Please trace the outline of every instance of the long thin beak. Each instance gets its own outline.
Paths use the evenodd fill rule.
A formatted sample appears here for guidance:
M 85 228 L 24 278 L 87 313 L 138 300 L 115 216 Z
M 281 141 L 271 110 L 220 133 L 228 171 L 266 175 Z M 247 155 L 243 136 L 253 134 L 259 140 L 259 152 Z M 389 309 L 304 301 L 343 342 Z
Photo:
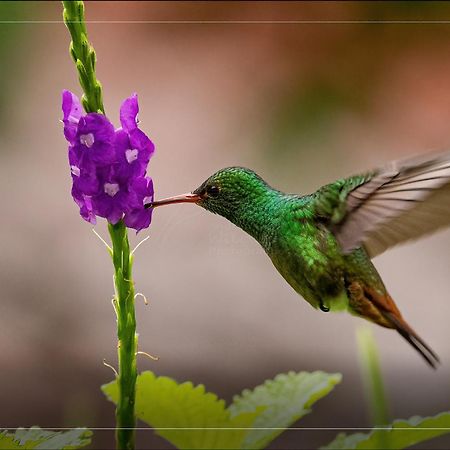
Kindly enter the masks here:
M 198 202 L 201 198 L 201 196 L 197 194 L 189 193 L 171 197 L 149 203 L 145 205 L 145 208 L 150 208 L 150 207 L 154 208 L 160 206 L 171 204 L 180 203 L 194 203 Z

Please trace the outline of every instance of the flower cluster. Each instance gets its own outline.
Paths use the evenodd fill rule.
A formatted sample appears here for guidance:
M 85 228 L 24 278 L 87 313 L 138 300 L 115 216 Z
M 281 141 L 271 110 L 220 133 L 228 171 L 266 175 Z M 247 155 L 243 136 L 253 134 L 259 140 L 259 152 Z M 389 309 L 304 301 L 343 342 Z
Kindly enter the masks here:
M 147 209 L 143 206 L 153 200 L 153 182 L 146 174 L 147 165 L 154 151 L 154 146 L 150 139 L 137 126 L 138 103 L 136 94 L 126 99 L 122 104 L 120 110 L 121 128 L 116 129 L 105 115 L 97 113 L 83 114 L 79 99 L 69 91 L 63 91 L 62 102 L 64 133 L 69 145 L 68 154 L 73 183 L 72 194 L 74 200 L 80 208 L 80 215 L 87 221 L 95 225 L 97 216 L 106 218 L 112 225 L 123 219 L 126 226 L 138 231 L 150 225 L 152 208 Z

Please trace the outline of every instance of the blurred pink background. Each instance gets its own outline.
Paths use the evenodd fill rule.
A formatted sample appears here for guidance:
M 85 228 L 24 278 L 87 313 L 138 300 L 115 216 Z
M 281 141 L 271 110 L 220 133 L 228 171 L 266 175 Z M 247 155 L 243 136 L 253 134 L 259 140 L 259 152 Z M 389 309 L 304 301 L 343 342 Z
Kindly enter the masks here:
M 86 19 L 113 23 L 88 23 L 89 36 L 98 55 L 97 74 L 103 85 L 106 113 L 117 125 L 120 102 L 135 91 L 139 94 L 141 126 L 155 142 L 157 151 L 149 166 L 158 198 L 192 190 L 218 168 L 233 165 L 252 167 L 273 186 L 288 192 L 309 193 L 326 183 L 408 155 L 450 148 L 450 24 L 332 24 L 232 23 L 250 20 L 450 20 L 450 3 L 435 2 L 128 2 L 86 2 Z M 21 22 L 0 24 L 0 56 L 2 60 L 0 107 L 0 187 L 3 194 L 0 271 L 1 427 L 114 426 L 113 405 L 105 400 L 98 386 L 112 379 L 112 373 L 102 365 L 102 358 L 116 365 L 115 319 L 110 300 L 113 293 L 111 262 L 103 246 L 80 217 L 70 195 L 70 179 L 61 124 L 61 90 L 68 88 L 81 96 L 75 69 L 68 53 L 69 35 L 63 23 L 35 23 L 22 21 L 60 21 L 63 12 L 59 2 L 1 2 L 0 20 Z M 361 379 L 354 330 L 366 323 L 350 316 L 317 313 L 285 283 L 257 243 L 228 222 L 188 204 L 156 210 L 151 229 L 131 238 L 134 243 L 151 235 L 135 254 L 135 287 L 150 299 L 149 307 L 137 298 L 139 349 L 160 356 L 159 363 L 140 358 L 138 368 L 198 383 L 226 398 L 286 370 L 323 370 L 343 373 L 343 383 L 300 422 L 303 427 L 354 427 L 370 425 Z M 441 357 L 443 365 L 434 373 L 396 333 L 369 325 L 377 337 L 393 418 L 427 415 L 450 409 L 450 309 L 449 292 L 450 234 L 448 230 L 392 250 L 374 260 L 391 294 L 410 323 Z M 303 432 L 300 444 L 309 448 L 327 444 L 338 432 Z M 299 436 L 292 431 L 274 443 L 272 448 L 300 448 Z M 148 432 L 138 439 L 143 448 L 171 447 Z M 133 21 L 224 20 L 222 24 L 125 23 Z M 97 447 L 112 445 L 112 436 L 96 437 Z M 95 229 L 106 238 L 104 222 Z

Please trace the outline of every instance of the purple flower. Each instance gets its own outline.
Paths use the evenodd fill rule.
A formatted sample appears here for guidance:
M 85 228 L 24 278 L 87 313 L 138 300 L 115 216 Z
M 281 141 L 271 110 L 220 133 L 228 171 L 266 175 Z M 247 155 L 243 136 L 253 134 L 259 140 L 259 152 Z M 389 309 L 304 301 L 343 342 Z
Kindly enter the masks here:
M 123 129 L 116 131 L 115 139 L 116 157 L 119 163 L 118 170 L 118 176 L 126 178 L 135 177 L 141 177 L 145 175 L 146 169 L 150 159 L 154 151 L 154 145 L 146 135 L 140 130 L 137 128 L 130 133 L 128 133 Z
M 135 177 L 144 176 L 149 161 L 154 152 L 154 146 L 150 139 L 137 127 L 137 115 L 139 111 L 137 96 L 138 95 L 134 94 L 124 101 L 120 109 L 120 118 L 122 129 L 116 132 L 116 155 L 120 165 L 118 171 L 119 176 L 124 177 Z
M 130 201 L 133 197 L 126 184 L 122 183 L 112 177 L 109 179 L 104 181 L 101 185 L 98 193 L 91 198 L 96 208 L 96 213 L 98 216 L 106 218 L 110 223 L 115 224 L 123 217 L 125 211 L 129 209 L 130 205 Z
M 72 188 L 72 195 L 75 201 L 80 209 L 80 214 L 82 218 L 94 225 L 96 224 L 96 218 L 95 214 L 93 210 L 92 200 L 91 200 L 90 196 L 85 195 L 74 186 Z
M 92 195 L 99 191 L 99 182 L 96 167 L 92 161 L 85 159 L 84 163 L 81 162 L 83 155 L 73 147 L 69 147 L 69 161 L 73 184 L 74 188 L 87 195 Z
M 62 102 L 63 117 L 64 129 L 64 133 L 67 140 L 71 143 L 73 143 L 75 139 L 77 128 L 77 126 L 82 114 L 82 108 L 78 98 L 74 94 L 69 91 L 63 91 Z
M 137 98 L 137 94 L 135 93 L 130 97 L 125 100 L 122 104 L 120 110 L 120 120 L 122 127 L 125 131 L 129 132 L 137 128 L 138 120 L 137 116 L 139 112 L 139 108 Z
M 154 197 L 153 180 L 149 177 L 139 177 L 134 180 L 132 188 L 134 198 L 132 202 L 133 206 L 129 211 L 125 213 L 124 221 L 126 226 L 135 229 L 139 231 L 149 226 L 151 222 L 151 213 L 149 214 L 147 209 L 144 208 L 145 204 L 152 202 Z M 151 207 L 149 211 L 152 211 Z
M 114 125 L 102 114 L 94 113 L 90 113 L 80 119 L 78 123 L 75 141 L 73 145 L 80 156 L 81 166 L 89 160 L 98 165 L 109 165 L 115 162 L 115 149 L 113 144 L 115 136 Z
M 72 195 L 80 210 L 80 215 L 87 221 L 95 225 L 97 216 L 106 218 L 110 223 L 114 224 L 123 219 L 126 225 L 139 231 L 150 226 L 152 209 L 146 209 L 144 205 L 153 200 L 153 184 L 151 178 L 146 176 L 147 165 L 154 151 L 154 146 L 150 139 L 138 128 L 137 119 L 139 109 L 136 93 L 125 100 L 120 108 L 120 119 L 122 128 L 115 130 L 113 125 L 106 116 L 96 113 L 83 114 L 79 100 L 73 93 L 64 90 L 62 98 L 64 133 L 69 145 L 68 155 L 73 184 Z

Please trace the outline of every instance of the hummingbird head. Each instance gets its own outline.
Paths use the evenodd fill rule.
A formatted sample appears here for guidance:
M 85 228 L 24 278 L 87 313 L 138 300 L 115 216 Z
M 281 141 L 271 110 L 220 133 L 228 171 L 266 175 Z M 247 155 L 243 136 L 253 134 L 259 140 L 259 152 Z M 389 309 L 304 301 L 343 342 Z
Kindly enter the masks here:
M 198 188 L 193 191 L 193 194 L 199 196 L 198 205 L 209 211 L 227 218 L 231 220 L 232 215 L 249 208 L 250 204 L 266 193 L 269 187 L 261 177 L 251 170 L 243 167 L 229 167 L 218 171 L 202 183 Z
M 263 194 L 270 188 L 263 179 L 250 169 L 239 167 L 230 167 L 219 170 L 203 182 L 200 186 L 190 193 L 180 195 L 153 202 L 147 207 L 155 207 L 177 203 L 194 203 L 210 211 L 221 215 L 228 210 L 233 210 L 242 203 L 246 203 L 251 199 Z
M 251 170 L 243 167 L 229 167 L 218 171 L 208 178 L 196 189 L 190 193 L 172 197 L 153 202 L 149 207 L 156 207 L 176 203 L 194 203 L 213 213 L 221 215 L 253 235 L 253 230 L 258 222 L 262 222 L 265 213 L 276 195 L 281 193 L 272 189 L 264 180 Z
M 196 189 L 190 193 L 176 196 L 157 201 L 147 205 L 147 207 L 155 207 L 177 203 L 194 203 L 213 213 L 221 215 L 252 236 L 268 251 L 277 235 L 277 231 L 283 221 L 284 204 L 292 197 L 270 187 L 263 179 L 250 169 L 239 167 L 229 167 L 218 171 L 208 178 Z

